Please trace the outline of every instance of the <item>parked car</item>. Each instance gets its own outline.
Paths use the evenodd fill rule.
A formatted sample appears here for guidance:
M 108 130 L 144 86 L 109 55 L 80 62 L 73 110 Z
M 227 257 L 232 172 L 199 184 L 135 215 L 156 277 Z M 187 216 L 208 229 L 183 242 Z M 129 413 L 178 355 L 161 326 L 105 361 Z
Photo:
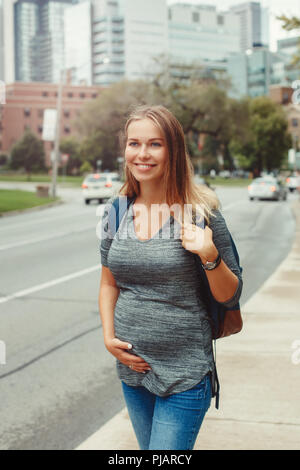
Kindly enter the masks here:
M 288 188 L 290 192 L 296 191 L 298 186 L 298 177 L 296 175 L 292 175 L 286 178 L 286 183 Z
M 280 181 L 273 177 L 265 176 L 266 177 L 255 178 L 252 182 L 248 187 L 249 200 L 259 199 L 281 200 L 286 200 L 288 191 L 287 187 Z
M 87 175 L 82 183 L 83 197 L 86 204 L 89 204 L 91 200 L 98 200 L 100 204 L 104 202 L 115 194 L 121 188 L 122 184 L 120 180 L 119 174 L 115 172 L 109 172 L 105 173 L 96 173 Z

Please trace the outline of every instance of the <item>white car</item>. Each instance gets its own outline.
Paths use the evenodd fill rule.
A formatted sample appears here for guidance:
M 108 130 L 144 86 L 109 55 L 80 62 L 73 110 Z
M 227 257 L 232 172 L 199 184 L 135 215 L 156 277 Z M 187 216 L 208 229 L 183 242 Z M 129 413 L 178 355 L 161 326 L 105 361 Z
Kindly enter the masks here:
M 286 178 L 286 184 L 290 192 L 296 191 L 298 186 L 298 177 L 293 175 L 292 175 Z
M 248 194 L 251 201 L 255 199 L 266 199 L 279 201 L 280 200 L 287 200 L 287 190 L 286 186 L 273 177 L 267 176 L 265 177 L 261 177 L 254 179 L 248 187 Z
M 116 172 L 112 172 L 108 173 L 95 173 L 87 175 L 82 183 L 83 197 L 86 204 L 89 204 L 91 200 L 98 200 L 101 204 L 110 198 L 119 191 L 123 184 L 120 180 L 119 174 Z

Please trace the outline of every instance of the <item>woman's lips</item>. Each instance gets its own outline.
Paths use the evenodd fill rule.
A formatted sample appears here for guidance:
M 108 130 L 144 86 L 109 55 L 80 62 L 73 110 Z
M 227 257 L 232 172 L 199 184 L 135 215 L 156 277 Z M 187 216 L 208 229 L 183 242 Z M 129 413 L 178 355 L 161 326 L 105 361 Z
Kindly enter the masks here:
M 145 166 L 141 166 L 144 164 L 135 164 L 135 165 L 139 170 L 144 172 L 147 171 L 151 170 L 155 165 L 156 167 L 155 163 L 154 165 Z

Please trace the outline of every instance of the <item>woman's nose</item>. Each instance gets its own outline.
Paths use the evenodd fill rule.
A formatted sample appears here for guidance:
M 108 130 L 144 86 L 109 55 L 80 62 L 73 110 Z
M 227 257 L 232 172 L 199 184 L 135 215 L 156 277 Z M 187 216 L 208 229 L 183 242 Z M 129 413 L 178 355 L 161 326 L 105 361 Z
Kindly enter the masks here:
M 139 154 L 141 156 L 147 156 L 147 146 L 146 144 L 142 144 L 140 147 Z

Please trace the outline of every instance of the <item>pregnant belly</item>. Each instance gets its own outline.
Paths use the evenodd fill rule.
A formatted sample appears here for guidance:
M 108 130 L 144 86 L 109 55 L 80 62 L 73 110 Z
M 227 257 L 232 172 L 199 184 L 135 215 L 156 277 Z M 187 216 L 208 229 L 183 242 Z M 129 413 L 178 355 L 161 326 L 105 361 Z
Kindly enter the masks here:
M 164 357 L 176 357 L 185 353 L 189 350 L 189 344 L 192 349 L 200 346 L 201 337 L 199 316 L 197 319 L 196 314 L 185 312 L 186 319 L 180 322 L 172 320 L 168 315 L 164 316 L 164 311 L 155 314 L 148 310 L 148 315 L 141 314 L 140 308 L 137 312 L 132 306 L 130 311 L 124 311 L 119 306 L 115 310 L 115 315 L 114 324 L 116 337 L 123 341 L 130 342 L 133 346 L 132 352 L 144 358 L 149 358 L 161 360 Z M 173 315 L 177 315 L 174 310 Z

